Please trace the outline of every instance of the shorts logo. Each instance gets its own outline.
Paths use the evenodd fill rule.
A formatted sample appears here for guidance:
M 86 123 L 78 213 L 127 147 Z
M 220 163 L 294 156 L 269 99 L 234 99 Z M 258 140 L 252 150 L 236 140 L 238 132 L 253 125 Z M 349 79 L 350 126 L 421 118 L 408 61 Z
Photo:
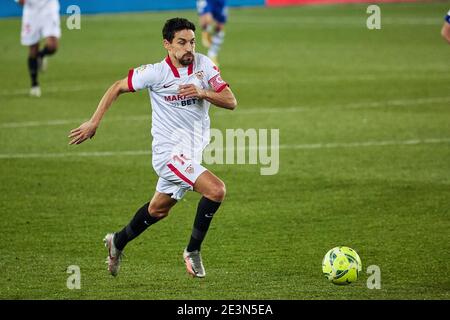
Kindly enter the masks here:
M 192 165 L 189 165 L 185 170 L 185 172 L 189 174 L 193 174 L 194 173 L 194 169 Z

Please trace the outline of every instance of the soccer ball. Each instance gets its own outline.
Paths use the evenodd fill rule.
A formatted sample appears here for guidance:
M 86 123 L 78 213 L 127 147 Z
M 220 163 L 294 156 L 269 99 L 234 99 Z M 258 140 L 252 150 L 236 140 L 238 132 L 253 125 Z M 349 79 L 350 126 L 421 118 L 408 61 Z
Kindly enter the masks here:
M 328 251 L 325 256 L 322 263 L 322 269 L 324 276 L 334 284 L 339 285 L 346 285 L 356 281 L 358 278 L 359 273 L 362 269 L 362 265 L 361 260 L 359 256 L 356 251 L 348 247 L 340 246 L 341 247 L 336 247 Z

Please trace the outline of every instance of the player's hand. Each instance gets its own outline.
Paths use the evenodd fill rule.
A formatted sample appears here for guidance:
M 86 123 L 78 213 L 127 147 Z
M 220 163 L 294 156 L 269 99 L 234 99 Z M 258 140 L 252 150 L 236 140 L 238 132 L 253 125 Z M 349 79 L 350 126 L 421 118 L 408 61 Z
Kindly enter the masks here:
M 179 94 L 185 96 L 187 97 L 185 98 L 194 98 L 203 99 L 205 96 L 205 90 L 202 89 L 192 84 L 188 84 L 186 85 L 180 85 L 179 88 Z
M 97 125 L 96 125 L 90 121 L 87 121 L 82 124 L 77 128 L 70 131 L 70 135 L 68 137 L 72 139 L 69 143 L 69 145 L 77 144 L 81 144 L 81 143 L 89 138 L 92 138 L 95 134 L 97 129 Z

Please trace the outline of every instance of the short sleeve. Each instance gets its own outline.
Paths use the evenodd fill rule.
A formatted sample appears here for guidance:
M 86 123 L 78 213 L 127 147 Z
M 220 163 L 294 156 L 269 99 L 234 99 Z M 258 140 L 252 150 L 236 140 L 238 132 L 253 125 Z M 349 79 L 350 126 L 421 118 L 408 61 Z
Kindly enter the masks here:
M 206 78 L 211 89 L 212 89 L 216 92 L 220 92 L 228 86 L 229 86 L 221 77 L 220 71 L 218 67 L 208 58 L 204 56 L 205 62 L 204 62 Z
M 131 92 L 139 91 L 145 88 L 151 88 L 156 83 L 158 74 L 155 69 L 155 66 L 151 64 L 143 65 L 139 67 L 129 70 L 128 77 L 128 87 Z

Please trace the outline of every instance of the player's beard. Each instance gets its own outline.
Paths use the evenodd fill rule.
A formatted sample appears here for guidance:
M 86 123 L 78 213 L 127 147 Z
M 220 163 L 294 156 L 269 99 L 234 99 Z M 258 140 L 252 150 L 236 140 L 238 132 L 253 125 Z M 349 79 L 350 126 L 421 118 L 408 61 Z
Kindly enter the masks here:
M 194 58 L 194 55 L 191 53 L 185 53 L 179 60 L 180 64 L 184 66 L 188 66 L 189 65 L 193 62 Z

